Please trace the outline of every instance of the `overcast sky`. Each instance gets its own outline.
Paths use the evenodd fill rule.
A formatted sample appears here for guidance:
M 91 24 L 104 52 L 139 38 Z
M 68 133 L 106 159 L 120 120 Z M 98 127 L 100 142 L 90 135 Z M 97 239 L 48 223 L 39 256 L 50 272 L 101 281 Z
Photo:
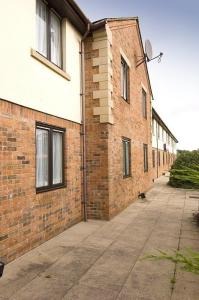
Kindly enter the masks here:
M 92 21 L 106 17 L 133 16 L 139 16 L 143 40 L 150 39 L 152 43 L 154 55 L 159 54 L 160 50 L 164 55 L 161 65 L 155 61 L 148 64 L 154 97 L 153 105 L 162 118 L 179 141 L 178 149 L 195 149 L 199 148 L 199 47 L 199 0 L 141 0 L 94 0 L 90 1 L 86 0 L 77 0 L 77 2 L 84 12 Z

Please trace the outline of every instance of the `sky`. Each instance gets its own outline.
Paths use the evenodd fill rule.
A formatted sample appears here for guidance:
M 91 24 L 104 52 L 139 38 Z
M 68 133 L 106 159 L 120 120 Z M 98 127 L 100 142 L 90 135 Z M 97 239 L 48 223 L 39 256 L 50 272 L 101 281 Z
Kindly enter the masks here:
M 199 1 L 197 0 L 136 0 L 77 0 L 77 2 L 88 18 L 92 21 L 106 17 L 121 17 L 138 16 L 139 18 L 143 41 L 149 38 L 153 46 L 154 57 L 161 52 L 165 53 L 160 64 L 155 60 L 148 64 L 149 71 L 154 97 L 153 106 L 166 124 L 179 141 L 178 149 L 184 149 L 191 150 L 199 148 L 199 95 L 198 91 L 199 87 Z

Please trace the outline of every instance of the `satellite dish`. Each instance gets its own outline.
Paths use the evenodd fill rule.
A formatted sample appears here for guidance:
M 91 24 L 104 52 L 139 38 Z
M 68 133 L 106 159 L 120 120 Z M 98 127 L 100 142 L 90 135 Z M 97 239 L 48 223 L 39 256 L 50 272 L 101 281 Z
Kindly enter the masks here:
M 145 52 L 147 60 L 148 61 L 152 60 L 153 56 L 153 52 L 151 42 L 148 40 L 146 40 L 145 43 Z

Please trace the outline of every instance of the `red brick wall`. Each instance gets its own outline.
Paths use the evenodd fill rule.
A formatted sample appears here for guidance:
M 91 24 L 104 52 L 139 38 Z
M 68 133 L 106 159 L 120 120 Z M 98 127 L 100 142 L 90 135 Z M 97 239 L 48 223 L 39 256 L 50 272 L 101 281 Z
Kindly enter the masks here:
M 80 145 L 80 125 L 42 113 L 0 100 L 0 257 L 8 262 L 12 260 L 61 232 L 73 224 L 81 221 L 81 173 L 80 168 L 81 164 Z M 67 183 L 67 187 L 65 188 L 44 193 L 36 194 L 35 185 L 35 121 L 43 122 L 61 127 L 66 128 L 65 147 L 65 176 Z
M 99 100 L 93 100 L 93 91 L 97 88 L 98 83 L 93 83 L 93 75 L 98 73 L 98 67 L 92 67 L 92 58 L 98 57 L 98 51 L 92 49 L 92 37 L 89 37 L 85 45 L 85 70 L 86 92 L 86 139 L 87 151 L 86 149 L 87 157 L 87 206 L 88 218 L 97 219 L 109 219 L 109 212 L 108 199 L 109 195 L 108 184 L 108 124 L 99 124 L 99 116 L 93 116 L 93 108 L 99 106 Z
M 99 71 L 97 67 L 92 67 L 92 57 L 98 57 L 97 51 L 92 49 L 92 37 L 88 38 L 85 46 L 86 58 L 85 64 L 86 68 L 86 91 L 87 147 L 87 169 L 88 191 L 88 218 L 110 219 L 131 203 L 137 198 L 139 192 L 143 192 L 149 189 L 152 184 L 152 160 L 151 155 L 152 151 L 151 130 L 151 94 L 144 64 L 137 68 L 135 56 L 141 55 L 141 50 L 139 42 L 137 29 L 135 21 L 124 21 L 122 22 L 110 22 L 109 25 L 113 35 L 113 43 L 112 48 L 113 59 L 112 63 L 113 71 L 113 95 L 112 93 L 113 107 L 114 125 L 100 123 L 99 116 L 93 116 L 93 108 L 99 106 L 99 100 L 93 100 L 93 91 L 98 88 L 96 83 L 93 83 L 93 74 L 98 74 Z M 121 58 L 120 49 L 121 47 L 131 64 L 130 79 L 130 104 L 125 102 L 121 97 L 120 82 L 120 74 Z M 132 176 L 125 179 L 123 178 L 122 137 L 128 137 L 131 141 Z M 142 111 L 142 84 L 147 88 L 147 120 L 143 118 Z M 143 148 L 143 144 L 148 144 L 149 170 L 146 174 L 144 171 Z
M 147 80 L 146 72 L 144 64 L 136 67 L 137 57 L 142 55 L 135 21 L 125 21 L 117 22 L 110 22 L 109 25 L 113 35 L 113 43 L 112 47 L 113 59 L 113 97 L 114 107 L 113 111 L 114 119 L 114 125 L 110 127 L 109 134 L 109 186 L 110 196 L 109 200 L 110 218 L 133 202 L 137 197 L 139 192 L 144 192 L 148 190 L 152 184 L 151 145 L 151 96 L 149 84 Z M 120 79 L 121 58 L 120 47 L 131 63 L 130 74 L 130 104 L 123 100 L 121 96 Z M 128 178 L 123 178 L 122 142 L 122 141 L 122 136 L 131 139 L 131 168 L 132 176 Z M 142 83 L 147 90 L 147 120 L 143 118 L 142 103 Z M 145 173 L 144 171 L 143 144 L 148 144 L 148 153 L 149 171 Z

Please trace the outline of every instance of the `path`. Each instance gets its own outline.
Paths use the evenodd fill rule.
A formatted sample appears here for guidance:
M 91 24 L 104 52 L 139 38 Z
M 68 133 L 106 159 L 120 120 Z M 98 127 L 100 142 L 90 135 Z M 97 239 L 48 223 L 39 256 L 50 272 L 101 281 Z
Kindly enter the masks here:
M 199 230 L 192 221 L 192 213 L 198 209 L 199 199 L 199 192 L 181 190 L 172 188 L 167 185 L 168 177 L 162 177 L 155 183 L 153 188 L 148 192 L 146 200 L 138 200 L 110 222 L 91 221 L 77 225 L 6 266 L 4 275 L 0 282 L 0 300 L 57 300 L 61 299 L 68 300 L 167 300 L 199 300 L 199 276 L 183 272 L 177 267 L 176 277 L 173 293 L 171 281 L 174 275 L 175 265 L 167 261 L 155 262 L 139 259 L 146 254 L 154 253 L 156 248 L 164 250 L 190 247 L 199 251 Z

